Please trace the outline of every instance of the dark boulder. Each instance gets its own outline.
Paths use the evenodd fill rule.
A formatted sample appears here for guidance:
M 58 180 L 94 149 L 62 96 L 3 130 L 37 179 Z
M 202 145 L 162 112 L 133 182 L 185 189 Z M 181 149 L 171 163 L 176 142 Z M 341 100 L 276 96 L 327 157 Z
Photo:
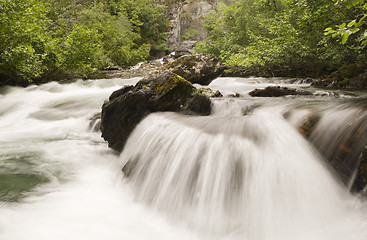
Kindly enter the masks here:
M 270 86 L 263 89 L 256 89 L 250 92 L 249 93 L 250 96 L 257 97 L 277 97 L 291 95 L 312 95 L 312 93 L 308 91 L 304 91 L 291 88 L 276 86 Z
M 109 144 L 111 148 L 118 151 L 122 151 L 124 145 L 129 135 L 141 120 L 150 113 L 160 111 L 167 111 L 182 112 L 188 114 L 192 114 L 209 115 L 211 110 L 211 103 L 209 98 L 201 94 L 192 84 L 176 74 L 169 71 L 166 71 L 154 74 L 140 80 L 135 86 L 127 86 L 120 89 L 111 94 L 109 101 L 102 105 L 101 126 L 102 136 Z
M 200 54 L 196 55 L 188 55 L 182 56 L 171 62 L 163 66 L 162 69 L 164 71 L 170 71 L 184 78 L 193 84 L 196 83 L 203 85 L 208 85 L 212 81 L 223 73 L 224 69 L 224 65 L 217 60 L 213 55 L 207 54 Z

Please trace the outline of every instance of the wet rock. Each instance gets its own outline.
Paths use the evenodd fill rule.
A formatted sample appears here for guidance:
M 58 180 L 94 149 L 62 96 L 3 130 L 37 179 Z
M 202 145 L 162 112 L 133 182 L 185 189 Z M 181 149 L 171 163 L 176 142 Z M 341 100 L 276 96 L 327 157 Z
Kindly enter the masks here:
M 151 61 L 143 62 L 131 67 L 127 69 L 116 69 L 118 68 L 99 70 L 90 74 L 86 77 L 89 79 L 101 79 L 122 78 L 127 79 L 135 77 L 141 77 L 145 76 L 154 72 L 160 67 L 161 67 L 163 63 L 159 60 L 153 60 Z
M 232 93 L 234 94 L 229 94 L 228 97 L 238 98 L 243 97 L 240 93 Z
M 89 124 L 89 128 L 93 131 L 96 132 L 100 131 L 101 119 L 101 113 L 99 112 L 95 114 L 88 120 L 90 120 Z
M 222 93 L 218 90 L 215 91 L 209 88 L 201 88 L 199 89 L 198 89 L 200 93 L 206 96 L 215 98 L 222 97 L 223 97 Z
M 150 113 L 160 111 L 167 111 L 182 112 L 188 114 L 192 114 L 209 115 L 211 110 L 211 103 L 209 98 L 201 94 L 192 84 L 176 74 L 169 71 L 163 71 L 163 72 L 152 74 L 141 80 L 134 86 L 128 86 L 116 91 L 111 94 L 109 101 L 102 105 L 101 126 L 102 136 L 108 143 L 111 148 L 121 152 L 128 137 L 138 123 L 146 116 Z
M 328 120 L 322 119 L 319 123 L 317 127 L 312 133 L 309 139 L 315 147 L 329 164 L 333 168 L 334 172 L 341 182 L 343 183 L 349 188 L 356 184 L 355 191 L 363 189 L 363 184 L 358 184 L 354 182 L 364 183 L 363 177 L 365 174 L 363 170 L 363 163 L 361 166 L 361 162 L 365 161 L 363 152 L 367 143 L 367 115 L 357 117 L 354 115 L 349 115 L 348 117 L 343 119 L 343 121 L 338 123 L 337 121 L 333 122 L 330 118 Z M 361 178 L 356 180 L 355 177 L 356 171 L 359 171 Z
M 367 66 L 365 63 L 355 63 L 351 64 L 348 64 L 341 67 L 336 71 L 327 76 L 322 79 L 316 81 L 311 85 L 318 87 L 324 87 L 345 88 L 358 88 L 367 89 L 367 84 L 366 82 L 367 78 L 367 74 L 366 70 Z
M 367 184 L 366 187 L 360 192 L 359 192 L 357 196 L 362 200 L 366 201 L 367 199 Z
M 312 86 L 321 87 L 333 87 L 333 80 L 329 78 L 325 79 L 320 79 L 316 80 L 311 84 Z
M 349 87 L 351 88 L 362 89 L 367 89 L 367 72 L 361 74 L 356 77 L 350 79 L 349 83 Z
M 312 132 L 315 128 L 321 117 L 319 113 L 314 111 L 299 109 L 294 109 L 296 110 L 291 110 L 286 112 L 283 114 L 284 118 L 288 120 L 292 126 L 293 125 L 298 131 L 298 132 L 306 138 L 308 138 Z
M 314 109 L 294 109 L 286 112 L 283 115 L 291 125 L 295 127 L 319 152 L 325 161 L 333 170 L 333 172 L 346 187 L 351 187 L 351 191 L 355 193 L 360 193 L 365 188 L 367 192 L 367 139 L 367 116 L 351 116 L 338 124 L 329 118 L 329 122 L 322 118 L 329 117 Z
M 182 46 L 181 46 L 175 50 L 174 54 L 174 58 L 178 58 L 183 56 L 190 55 L 188 56 L 192 55 L 191 49 L 190 48 L 186 48 Z
M 324 97 L 337 97 L 339 96 L 338 93 L 326 91 L 316 91 L 312 94 L 315 96 Z
M 297 82 L 299 83 L 306 84 L 312 84 L 314 81 L 314 79 L 310 78 L 306 78 L 305 79 L 301 79 Z
M 284 87 L 276 86 L 270 86 L 263 89 L 256 89 L 250 92 L 249 93 L 250 96 L 257 97 L 277 97 L 291 95 L 312 95 L 312 93 L 308 91 L 304 91 L 296 89 Z
M 245 107 L 241 109 L 241 114 L 244 116 L 251 115 L 254 111 L 257 108 L 261 106 L 260 104 L 256 103 L 255 104 L 247 106 L 245 106 Z
M 109 101 L 111 101 L 116 98 L 122 95 L 123 95 L 134 88 L 134 86 L 132 85 L 127 85 L 125 86 L 124 86 L 120 89 L 113 92 L 109 97 Z
M 188 55 L 182 56 L 178 58 L 174 61 L 167 64 L 162 67 L 162 71 L 170 71 L 184 78 L 193 84 L 196 83 L 203 85 L 207 85 L 222 74 L 224 70 L 224 65 L 217 60 L 213 55 L 207 54 L 200 54 L 196 55 Z
M 367 149 L 365 148 L 360 157 L 360 163 L 357 171 L 357 175 L 353 185 L 352 187 L 352 191 L 355 192 L 359 192 L 363 193 L 363 190 L 365 190 L 364 193 L 365 197 L 367 197 Z

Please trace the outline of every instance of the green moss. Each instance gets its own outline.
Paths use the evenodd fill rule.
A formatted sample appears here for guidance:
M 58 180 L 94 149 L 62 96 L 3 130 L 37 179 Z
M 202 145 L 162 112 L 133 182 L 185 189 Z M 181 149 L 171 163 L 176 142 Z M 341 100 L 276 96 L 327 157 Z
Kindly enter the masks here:
M 190 57 L 184 56 L 182 57 L 181 57 L 172 62 L 169 63 L 163 66 L 161 70 L 174 69 L 176 71 L 180 69 L 182 67 L 191 68 L 195 66 L 195 64 L 193 60 Z M 180 66 L 179 68 L 176 66 Z
M 172 89 L 176 87 L 177 85 L 180 89 L 181 88 L 180 86 L 188 85 L 192 87 L 193 87 L 192 84 L 182 77 L 178 75 L 174 74 L 175 75 L 168 75 L 163 83 L 155 83 L 153 86 L 153 91 L 159 95 Z
M 192 19 L 192 17 L 190 13 L 186 12 L 185 12 L 183 13 L 182 13 L 180 17 L 181 17 L 181 18 Z
M 330 74 L 329 78 L 332 78 L 337 79 L 338 82 L 342 82 L 346 83 L 350 78 L 356 77 L 362 73 L 365 72 L 366 66 L 365 64 L 361 63 L 353 63 L 355 64 L 351 64 L 345 65 L 341 67 L 336 71 Z
M 349 78 L 345 77 L 347 78 L 345 78 L 341 81 L 338 82 L 339 87 L 344 87 L 349 85 Z
M 184 36 L 182 37 L 184 40 L 188 40 L 193 38 L 197 36 L 199 32 L 197 29 L 190 28 L 186 30 Z

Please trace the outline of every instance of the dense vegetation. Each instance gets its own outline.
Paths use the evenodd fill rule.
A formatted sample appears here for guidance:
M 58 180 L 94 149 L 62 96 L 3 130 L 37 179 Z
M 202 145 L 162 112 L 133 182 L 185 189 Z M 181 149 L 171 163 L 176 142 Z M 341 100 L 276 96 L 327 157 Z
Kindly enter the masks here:
M 164 14 L 164 7 L 156 2 L 166 3 L 177 1 L 133 0 L 0 0 L 0 84 L 27 84 L 31 82 L 54 80 L 77 74 L 85 75 L 95 70 L 113 66 L 128 67 L 148 58 L 150 53 L 165 49 L 165 32 L 169 23 Z M 226 1 L 218 2 L 218 11 L 210 13 L 203 22 L 204 29 L 207 33 L 207 39 L 195 45 L 196 52 L 212 53 L 228 66 L 238 66 L 251 74 L 260 75 L 293 76 L 313 76 L 318 77 L 330 73 L 343 66 L 354 65 L 366 68 L 367 32 L 366 28 L 367 4 L 365 0 L 250 0 Z M 184 39 L 195 33 L 188 32 Z M 361 72 L 348 67 L 350 71 Z
M 267 74 L 280 75 L 299 75 L 320 76 L 331 72 L 344 65 L 366 62 L 367 37 L 366 24 L 367 3 L 363 0 L 239 0 L 229 5 L 218 3 L 218 12 L 213 12 L 207 16 L 203 24 L 208 36 L 206 40 L 196 45 L 196 51 L 212 53 L 229 66 L 239 66 L 257 71 L 267 70 Z
M 151 0 L 15 0 L 0 0 L 0 84 L 26 84 L 33 81 L 41 81 L 56 79 L 64 75 L 77 74 L 86 74 L 92 71 L 110 66 L 128 67 L 146 59 L 151 51 L 163 49 L 165 45 L 165 33 L 167 24 L 162 7 Z

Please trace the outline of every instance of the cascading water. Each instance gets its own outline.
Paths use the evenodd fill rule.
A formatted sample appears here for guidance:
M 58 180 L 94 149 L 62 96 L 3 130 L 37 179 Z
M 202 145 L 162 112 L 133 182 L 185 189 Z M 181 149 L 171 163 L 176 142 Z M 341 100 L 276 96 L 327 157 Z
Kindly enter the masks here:
M 126 162 L 125 169 L 136 193 L 138 199 L 165 211 L 174 217 L 183 217 L 188 218 L 192 226 L 215 235 L 225 233 L 231 233 L 237 237 L 242 236 L 249 239 L 293 239 L 344 218 L 348 211 L 345 204 L 348 197 L 323 165 L 318 155 L 300 135 L 281 116 L 258 110 L 247 116 L 236 116 L 186 117 L 176 114 L 165 113 L 151 114 L 137 127 L 130 137 L 121 157 Z
M 312 106 L 322 110 L 325 116 L 339 115 L 339 109 L 330 108 L 340 99 L 327 97 L 263 99 L 246 97 L 246 92 L 260 86 L 273 85 L 276 80 L 222 78 L 213 82 L 211 88 L 221 90 L 224 94 L 236 91 L 245 96 L 241 99 L 231 99 L 227 98 L 214 100 L 214 113 L 208 117 L 186 116 L 173 113 L 154 113 L 145 118 L 131 134 L 122 154 L 118 156 L 109 149 L 98 133 L 89 128 L 89 119 L 100 107 L 109 94 L 124 84 L 134 83 L 138 79 L 128 80 L 117 79 L 109 80 L 79 81 L 68 84 L 51 83 L 25 88 L 3 88 L 0 97 L 0 239 L 8 240 L 41 239 L 145 239 L 212 239 L 275 240 L 280 239 L 331 240 L 367 240 L 367 214 L 366 203 L 350 195 L 342 183 L 329 169 L 323 158 L 325 153 L 320 154 L 309 142 L 304 139 L 290 123 L 292 119 L 285 120 L 282 114 L 297 105 Z M 327 128 L 322 117 L 309 138 L 318 140 L 320 144 L 329 141 L 315 135 Z M 354 109 L 352 103 L 348 109 L 362 120 L 366 113 Z M 349 121 L 339 118 L 341 126 Z

